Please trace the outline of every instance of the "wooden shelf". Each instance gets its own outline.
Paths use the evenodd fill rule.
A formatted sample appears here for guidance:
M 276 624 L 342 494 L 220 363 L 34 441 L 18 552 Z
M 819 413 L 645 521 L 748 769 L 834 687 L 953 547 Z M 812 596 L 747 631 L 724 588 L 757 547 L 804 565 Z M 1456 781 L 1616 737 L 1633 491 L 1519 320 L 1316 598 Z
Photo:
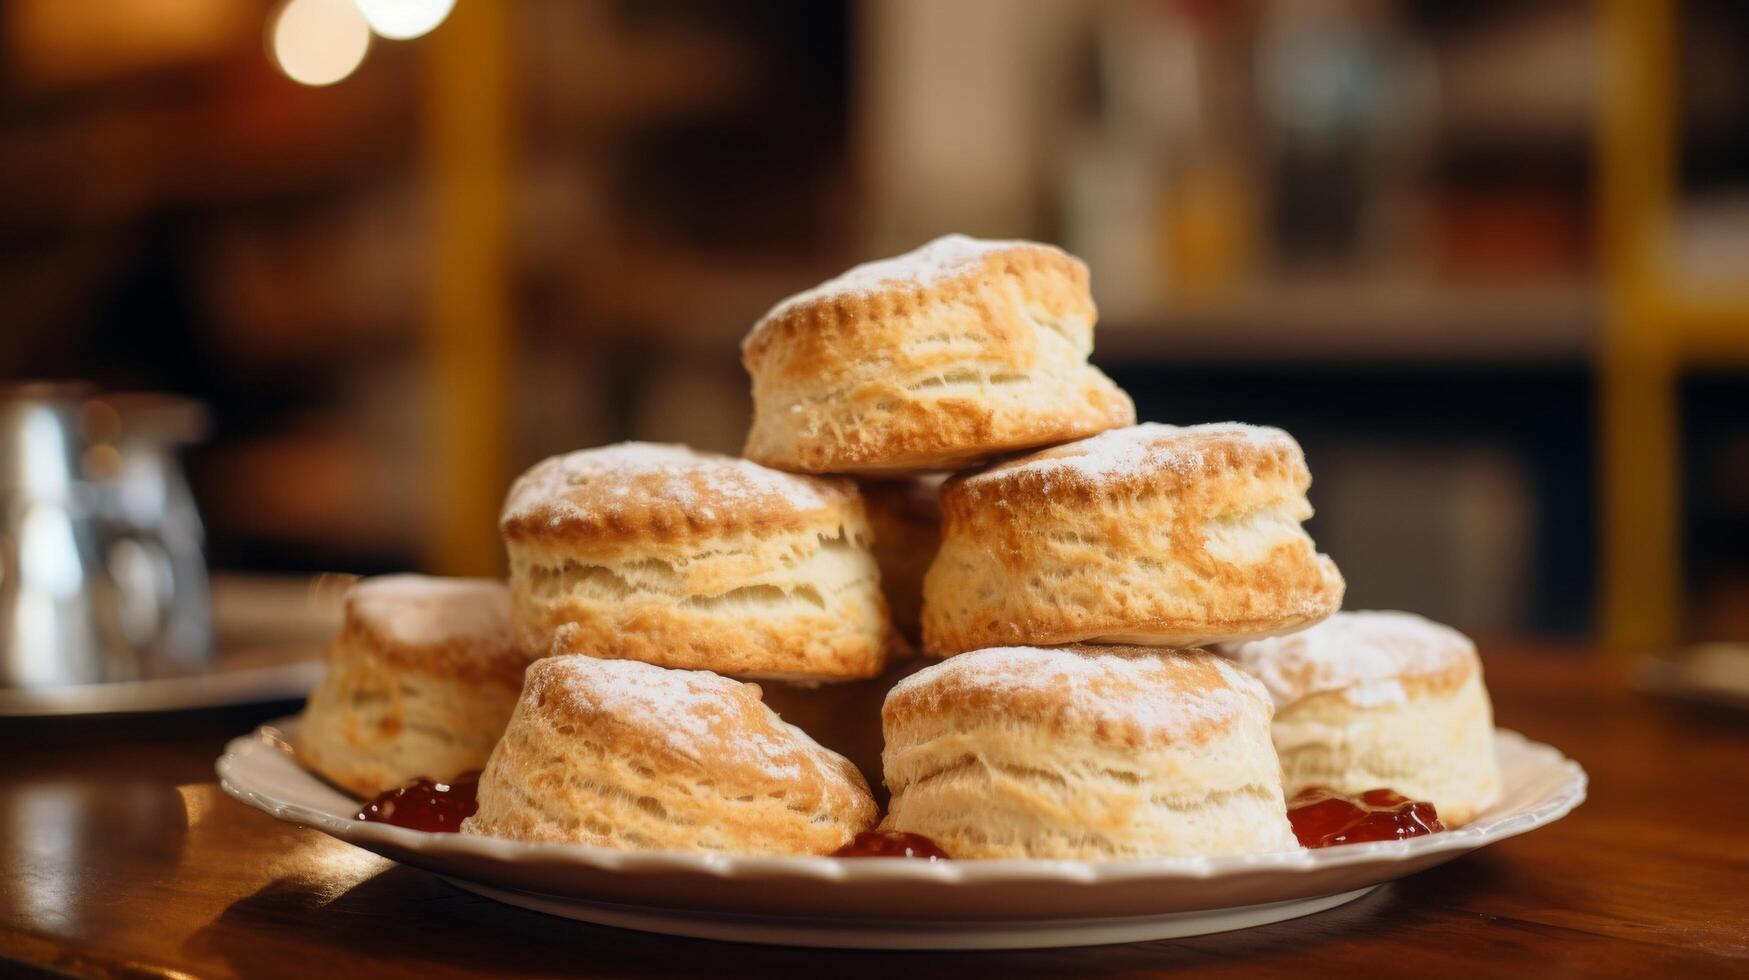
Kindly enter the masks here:
M 1441 284 L 1381 283 L 1285 284 L 1252 290 L 1219 302 L 1184 304 L 1149 313 L 1127 313 L 1103 318 L 1097 330 L 1096 353 L 1101 360 L 1182 357 L 1223 361 L 1340 360 L 1345 362 L 1466 361 L 1481 363 L 1558 362 L 1584 363 L 1595 347 L 1599 312 L 1594 289 L 1584 283 L 1466 288 Z

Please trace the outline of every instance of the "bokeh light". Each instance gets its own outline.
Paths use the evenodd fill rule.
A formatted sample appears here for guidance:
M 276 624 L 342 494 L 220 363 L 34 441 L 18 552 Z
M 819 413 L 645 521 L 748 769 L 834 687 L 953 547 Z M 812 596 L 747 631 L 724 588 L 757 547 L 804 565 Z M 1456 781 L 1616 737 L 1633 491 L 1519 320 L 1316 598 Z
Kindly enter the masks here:
M 404 40 L 418 37 L 432 30 L 444 20 L 454 6 L 454 0 L 355 0 L 371 30 L 385 39 Z
M 270 50 L 278 65 L 290 78 L 305 85 L 320 86 L 336 83 L 349 76 L 361 64 L 369 48 L 372 29 L 357 5 L 350 0 L 287 0 L 272 23 L 270 34 Z

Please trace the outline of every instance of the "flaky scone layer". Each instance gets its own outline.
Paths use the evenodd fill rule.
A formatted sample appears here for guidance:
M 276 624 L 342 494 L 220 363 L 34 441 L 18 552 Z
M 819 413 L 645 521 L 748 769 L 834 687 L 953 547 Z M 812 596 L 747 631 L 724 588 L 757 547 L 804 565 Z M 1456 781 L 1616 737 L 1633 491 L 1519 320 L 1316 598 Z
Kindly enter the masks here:
M 636 662 L 554 657 L 530 665 L 522 699 L 480 779 L 478 812 L 463 823 L 462 832 L 522 840 L 573 842 L 630 850 L 707 851 L 743 854 L 828 854 L 874 823 L 878 814 L 865 782 L 854 766 L 782 720 L 762 703 L 760 687 L 706 672 L 673 670 Z
M 531 470 L 512 490 L 501 525 L 511 565 L 512 624 L 518 645 L 531 657 L 577 654 L 753 677 L 828 681 L 876 676 L 883 669 L 892 637 L 864 507 L 853 483 L 777 472 L 747 461 L 671 447 L 630 444 L 558 457 Z
M 1457 631 L 1406 612 L 1344 612 L 1299 633 L 1236 644 L 1222 650 L 1269 689 L 1277 707 L 1273 730 L 1288 794 L 1317 785 L 1348 794 L 1387 787 L 1411 798 L 1431 802 L 1449 826 L 1466 823 L 1499 799 L 1499 772 L 1493 749 L 1493 716 L 1474 642 Z
M 507 542 L 557 546 L 570 542 L 591 553 L 633 558 L 653 548 L 683 554 L 689 546 L 740 533 L 769 534 L 836 527 L 848 513 L 861 511 L 860 497 L 851 481 L 787 473 L 747 460 L 673 444 L 626 442 L 576 451 L 544 459 L 519 476 L 509 490 L 500 517 L 500 532 Z
M 351 793 L 368 798 L 421 777 L 444 780 L 482 767 L 507 722 L 518 693 L 516 686 L 492 682 L 476 682 L 395 668 L 372 655 L 348 652 L 342 642 L 330 656 L 328 673 L 307 702 L 294 749 L 300 762 Z
M 1278 764 L 1268 734 L 1270 706 L 1261 687 L 1211 654 L 1189 651 L 1087 646 L 1072 648 L 1009 648 L 972 652 L 926 669 L 895 686 L 883 711 L 885 779 L 893 796 L 883 828 L 926 835 L 956 858 L 1053 858 L 1086 860 L 1177 855 L 1216 855 L 1292 849 L 1297 846 L 1286 818 Z
M 420 777 L 444 779 L 481 767 L 503 730 L 517 698 L 526 661 L 512 644 L 508 624 L 508 597 L 503 583 L 417 576 L 392 576 L 362 581 L 347 594 L 344 628 L 329 649 L 327 674 L 308 700 L 294 750 L 302 763 L 351 792 L 367 798 Z
M 1352 794 L 1387 787 L 1409 798 L 1433 803 L 1443 822 L 1452 827 L 1469 822 L 1500 799 L 1499 771 L 1493 751 L 1493 722 L 1490 702 L 1478 670 L 1455 690 L 1422 689 L 1403 702 L 1357 707 L 1337 693 L 1316 694 L 1279 710 L 1273 733 L 1282 764 L 1287 793 L 1319 785 Z
M 1054 247 L 1023 241 L 984 241 L 948 235 L 901 257 L 866 264 L 779 304 L 758 322 L 743 342 L 743 362 L 751 376 L 755 416 L 744 451 L 749 459 L 795 471 L 894 474 L 959 469 L 999 453 L 1071 439 L 1134 422 L 1134 404 L 1106 376 L 1088 363 L 1096 315 L 1084 263 Z
M 1084 641 L 1190 647 L 1291 631 L 1326 618 L 1340 606 L 1344 584 L 1332 560 L 1318 553 L 1299 523 L 1312 514 L 1305 493 L 1311 480 L 1299 445 L 1282 430 L 1229 423 L 1178 428 L 1150 422 L 1024 456 L 948 480 L 942 489 L 943 542 L 924 584 L 923 638 L 926 651 L 940 656 L 1006 643 L 1057 644 Z

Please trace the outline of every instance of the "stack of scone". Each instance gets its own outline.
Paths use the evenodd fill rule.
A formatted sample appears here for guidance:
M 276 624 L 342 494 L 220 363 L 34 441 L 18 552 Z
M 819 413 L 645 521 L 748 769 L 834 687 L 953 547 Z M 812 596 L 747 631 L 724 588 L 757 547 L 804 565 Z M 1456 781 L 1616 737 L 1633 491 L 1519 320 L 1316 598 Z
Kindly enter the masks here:
M 742 343 L 755 407 L 744 460 L 663 445 L 620 444 L 547 459 L 515 481 L 500 519 L 511 567 L 503 642 L 528 669 L 513 708 L 480 709 L 468 745 L 502 734 L 479 779 L 479 810 L 463 832 L 639 849 L 828 854 L 871 826 L 928 837 L 953 857 L 1118 858 L 1292 849 L 1285 794 L 1310 784 L 1352 793 L 1386 786 L 1434 803 L 1450 825 L 1468 820 L 1496 796 L 1488 703 L 1474 649 L 1460 634 L 1405 614 L 1339 614 L 1344 580 L 1304 531 L 1310 475 L 1300 446 L 1283 430 L 1238 424 L 1137 426 L 1132 400 L 1089 362 L 1095 317 L 1085 264 L 1052 246 L 947 236 L 901 257 L 867 264 L 774 306 Z M 376 700 L 337 711 L 333 692 L 313 701 L 309 721 L 382 733 Z M 347 787 L 376 786 L 317 763 Z M 869 781 L 891 792 L 882 820 Z M 907 655 L 916 647 L 943 662 L 922 668 Z

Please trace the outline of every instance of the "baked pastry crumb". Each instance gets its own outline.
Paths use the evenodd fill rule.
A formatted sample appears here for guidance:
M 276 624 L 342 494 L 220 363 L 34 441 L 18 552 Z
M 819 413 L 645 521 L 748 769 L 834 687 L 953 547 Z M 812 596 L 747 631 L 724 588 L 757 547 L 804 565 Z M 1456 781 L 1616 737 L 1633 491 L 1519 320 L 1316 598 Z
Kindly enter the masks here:
M 876 676 L 884 667 L 892 635 L 876 564 L 868 549 L 872 535 L 860 495 L 851 481 L 783 473 L 749 461 L 672 445 L 624 443 L 549 458 L 522 475 L 511 488 L 499 522 L 511 564 L 512 622 L 518 643 L 530 657 L 577 654 L 752 677 L 825 681 Z
M 527 661 L 511 642 L 508 593 L 503 582 L 397 575 L 363 579 L 346 594 L 343 629 L 329 648 L 327 674 L 308 700 L 295 749 L 300 762 L 360 797 L 370 797 L 419 777 L 446 778 L 481 767 L 506 724 L 517 697 Z
M 745 448 L 746 457 L 785 470 L 889 475 L 960 469 L 1001 453 L 1073 439 L 1135 421 L 1133 402 L 1089 361 L 1096 317 L 1086 264 L 1055 247 L 1026 241 L 984 241 L 950 234 L 899 257 L 864 264 L 778 304 L 755 325 L 742 343 L 743 362 L 752 378 L 754 417 Z
M 1333 561 L 1317 551 L 1300 523 L 1313 513 L 1305 495 L 1311 480 L 1300 445 L 1280 429 L 1229 423 L 1182 427 L 1144 423 L 1010 459 L 948 480 L 942 489 L 943 541 L 924 583 L 923 638 L 926 652 L 945 655 L 1001 644 L 1099 642 L 1191 647 L 1293 631 L 1323 619 L 1339 608 L 1345 585 Z
M 462 832 L 522 840 L 574 842 L 631 850 L 706 851 L 751 854 L 828 854 L 874 824 L 878 813 L 861 774 L 846 759 L 821 747 L 800 730 L 784 722 L 762 702 L 760 686 L 701 671 L 675 670 L 637 662 L 559 656 L 539 661 L 529 667 L 525 688 L 503 738 L 480 776 L 477 813 L 462 823 Z
M 1307 787 L 1325 787 L 1349 795 L 1383 787 L 1434 805 L 1446 826 L 1465 824 L 1499 799 L 1499 773 L 1493 750 L 1493 715 L 1474 642 L 1456 630 L 1408 612 L 1339 612 L 1326 621 L 1294 634 L 1223 646 L 1219 649 L 1263 682 L 1276 704 L 1273 734 L 1289 796 Z
M 1100 859 L 1291 850 L 1297 846 L 1288 822 L 1277 760 L 1269 737 L 1270 703 L 1261 685 L 1213 653 L 1115 646 L 993 648 L 963 654 L 918 672 L 894 687 L 883 709 L 885 779 L 893 798 L 882 828 L 926 836 L 955 857 Z

